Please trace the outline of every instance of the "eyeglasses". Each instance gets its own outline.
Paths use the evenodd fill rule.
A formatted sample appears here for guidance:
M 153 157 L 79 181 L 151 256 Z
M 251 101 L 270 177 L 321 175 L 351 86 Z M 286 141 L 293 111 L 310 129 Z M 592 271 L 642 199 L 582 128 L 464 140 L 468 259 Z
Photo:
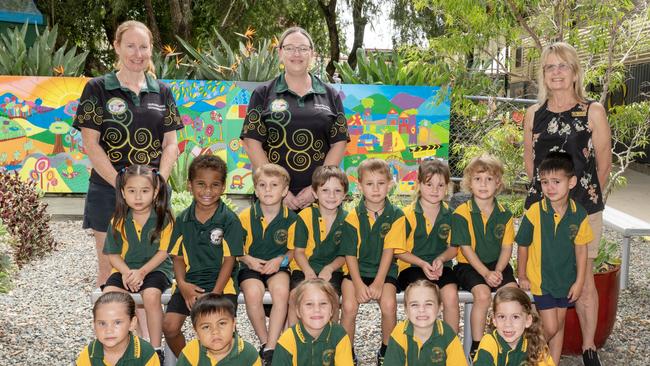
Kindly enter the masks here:
M 310 52 L 311 51 L 311 47 L 305 46 L 301 46 L 285 45 L 287 46 L 282 46 L 282 48 L 285 52 L 292 53 L 306 54 Z
M 571 70 L 571 66 L 565 63 L 561 63 L 557 64 L 547 64 L 543 66 L 544 73 L 545 72 L 551 73 L 557 70 L 561 72 L 565 72 L 566 71 Z

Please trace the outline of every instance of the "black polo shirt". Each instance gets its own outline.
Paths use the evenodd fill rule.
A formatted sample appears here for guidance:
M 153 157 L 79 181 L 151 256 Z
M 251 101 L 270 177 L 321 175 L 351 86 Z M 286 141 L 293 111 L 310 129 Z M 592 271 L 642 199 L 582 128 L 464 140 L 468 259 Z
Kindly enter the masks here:
M 283 166 L 291 175 L 290 189 L 293 194 L 297 194 L 305 187 L 310 185 L 313 172 L 318 166 L 322 166 L 331 145 L 337 142 L 349 140 L 347 123 L 341 99 L 337 91 L 311 74 L 312 88 L 301 98 L 289 89 L 283 74 L 275 79 L 256 87 L 252 94 L 240 137 L 261 141 L 269 162 Z
M 121 87 L 114 71 L 103 76 L 89 80 L 82 93 L 73 125 L 75 129 L 89 128 L 100 132 L 100 144 L 114 167 L 119 170 L 126 166 L 137 164 L 150 165 L 158 168 L 162 151 L 162 141 L 165 133 L 183 128 L 173 95 L 169 87 L 146 74 L 146 82 L 138 96 L 127 88 Z M 91 182 L 108 185 L 93 169 L 90 179 Z

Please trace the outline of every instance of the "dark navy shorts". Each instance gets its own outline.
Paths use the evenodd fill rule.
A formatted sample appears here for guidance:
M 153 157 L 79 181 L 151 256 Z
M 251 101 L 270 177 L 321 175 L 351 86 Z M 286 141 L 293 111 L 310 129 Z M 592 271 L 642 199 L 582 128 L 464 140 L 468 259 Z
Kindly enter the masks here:
M 166 313 L 176 313 L 181 314 L 185 316 L 190 316 L 190 309 L 187 308 L 185 301 L 179 289 L 177 287 L 170 299 L 169 303 L 167 304 Z M 223 294 L 222 296 L 233 303 L 236 315 L 237 306 L 238 306 L 237 300 L 238 296 L 233 294 Z
M 496 287 L 492 287 L 487 284 L 485 280 L 470 264 L 463 263 L 459 263 L 453 268 L 459 285 L 464 289 L 470 292 L 474 286 L 483 285 L 490 287 L 491 291 L 494 292 L 499 288 L 509 283 L 516 283 L 512 267 L 508 263 L 502 273 L 503 279 L 500 285 Z M 496 267 L 497 261 L 494 262 L 485 264 L 485 265 L 489 270 L 494 271 Z
M 403 270 L 398 276 L 398 282 L 400 287 L 400 291 L 405 291 L 408 285 L 420 279 L 428 280 L 426 276 L 424 272 L 421 267 L 410 267 Z M 441 275 L 438 280 L 429 280 L 429 281 L 437 285 L 441 289 L 447 285 L 452 284 L 457 286 L 457 281 L 455 273 L 451 267 L 445 266 Z
M 139 293 L 148 288 L 157 288 L 163 293 L 171 286 L 171 282 L 167 276 L 163 272 L 159 271 L 154 271 L 149 273 L 144 277 L 142 287 L 141 285 Z M 122 274 L 119 272 L 115 272 L 110 275 L 105 284 L 101 286 L 102 290 L 108 286 L 112 286 L 120 288 L 128 292 L 133 293 L 126 288 L 125 289 L 122 279 Z
M 303 272 L 299 270 L 293 270 L 291 274 L 290 283 L 290 290 L 294 289 L 306 278 Z M 329 282 L 332 285 L 339 295 L 341 295 L 341 284 L 343 279 L 343 275 L 341 271 L 333 272 Z
M 537 310 L 546 310 L 556 308 L 570 308 L 575 306 L 575 303 L 570 302 L 568 298 L 564 297 L 565 298 L 556 298 L 549 294 L 539 295 L 533 295 L 534 303 L 535 301 L 535 306 Z
M 384 279 L 384 284 L 389 284 L 393 285 L 396 289 L 397 292 L 399 289 L 398 280 L 394 277 L 386 275 L 385 280 Z M 369 286 L 374 282 L 375 278 L 373 277 L 367 277 L 361 276 L 362 282 L 367 286 Z M 352 281 L 351 277 L 350 275 L 346 275 L 342 278 Z
M 85 229 L 89 228 L 99 232 L 107 232 L 111 218 L 115 210 L 116 195 L 115 194 L 115 188 L 111 186 L 90 182 L 89 185 L 85 201 L 84 214 L 82 227 Z

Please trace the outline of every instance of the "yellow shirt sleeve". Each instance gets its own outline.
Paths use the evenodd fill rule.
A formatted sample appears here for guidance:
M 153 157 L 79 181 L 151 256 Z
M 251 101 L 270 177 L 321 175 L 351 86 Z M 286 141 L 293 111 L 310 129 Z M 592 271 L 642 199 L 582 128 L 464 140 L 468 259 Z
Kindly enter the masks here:
M 84 348 L 76 360 L 76 366 L 91 366 L 88 350 L 88 346 L 85 346 Z
M 339 342 L 336 347 L 335 354 L 335 360 L 334 364 L 338 366 L 338 365 L 345 366 L 353 366 L 352 347 L 349 336 L 346 334 Z
M 589 223 L 589 219 L 587 215 L 584 219 L 580 225 L 578 232 L 574 241 L 575 245 L 585 245 L 590 243 L 594 238 L 593 232 Z
M 159 249 L 167 252 L 170 245 L 173 228 L 173 225 L 170 221 L 165 227 L 162 231 L 160 236 Z
M 456 335 L 452 341 L 447 347 L 446 352 L 447 356 L 446 365 L 449 366 L 466 366 L 468 365 L 462 345 L 459 340 L 459 339 Z
M 509 221 L 507 222 L 502 242 L 502 245 L 512 245 L 514 242 L 515 234 L 514 225 L 514 221 L 512 217 L 511 217 Z

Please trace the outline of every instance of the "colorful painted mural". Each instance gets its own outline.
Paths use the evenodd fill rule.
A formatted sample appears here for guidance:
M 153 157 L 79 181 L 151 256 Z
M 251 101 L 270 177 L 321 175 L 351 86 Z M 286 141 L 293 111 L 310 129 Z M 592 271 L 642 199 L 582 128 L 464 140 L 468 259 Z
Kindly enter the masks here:
M 64 78 L 0 76 L 0 170 L 17 170 L 22 178 L 34 180 L 42 191 L 61 193 L 71 192 L 82 193 L 87 190 L 90 167 L 79 132 L 71 127 L 80 96 L 87 78 Z M 389 162 L 399 190 L 406 192 L 413 189 L 418 160 L 429 157 L 447 158 L 449 141 L 449 102 L 441 96 L 439 87 L 420 87 L 340 84 L 335 86 L 340 91 L 349 125 L 350 139 L 343 165 L 354 187 L 356 180 L 356 166 L 367 157 L 378 157 Z M 169 80 L 184 126 L 178 133 L 179 149 L 188 154 L 214 153 L 226 159 L 229 167 L 227 183 L 229 193 L 252 193 L 252 180 L 249 161 L 239 141 L 239 135 L 251 93 L 258 83 L 188 80 Z

